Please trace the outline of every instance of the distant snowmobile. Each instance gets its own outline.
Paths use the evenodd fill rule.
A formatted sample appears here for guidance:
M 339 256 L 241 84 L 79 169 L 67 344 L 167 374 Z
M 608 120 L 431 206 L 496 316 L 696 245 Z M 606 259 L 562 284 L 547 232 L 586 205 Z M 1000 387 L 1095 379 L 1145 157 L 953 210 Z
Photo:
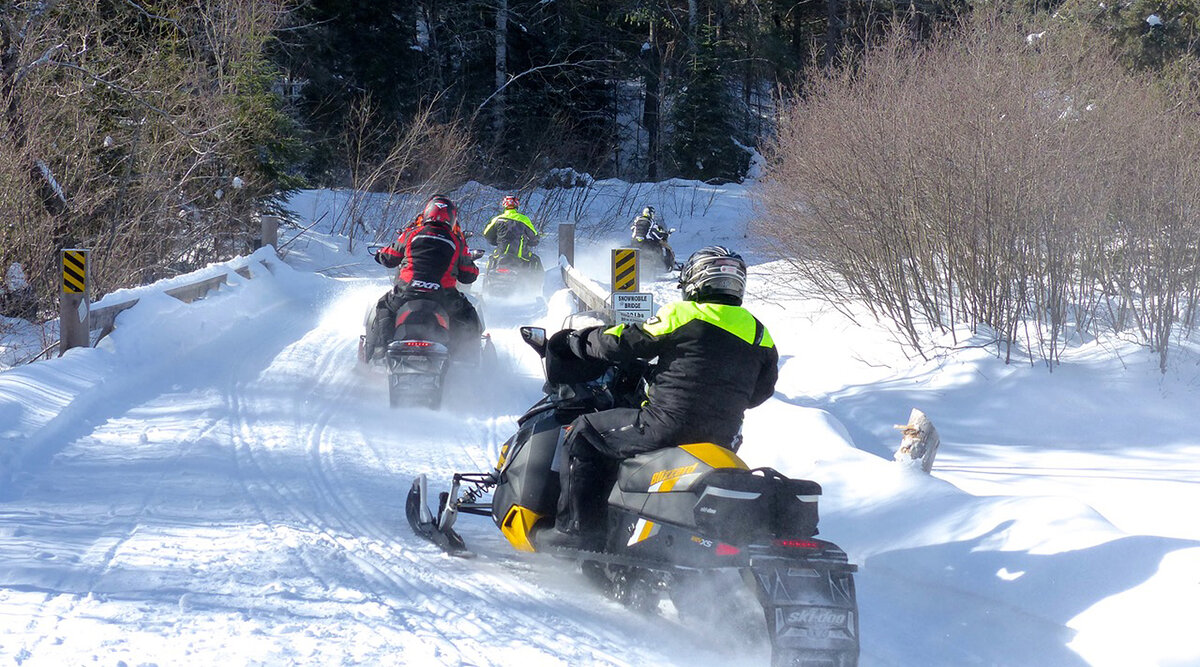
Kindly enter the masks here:
M 540 297 L 544 274 L 544 270 L 539 257 L 534 253 L 529 260 L 522 259 L 511 253 L 501 253 L 498 248 L 490 254 L 482 278 L 482 294 L 484 298 L 508 298 L 519 297 L 525 294 L 534 294 Z
M 521 327 L 521 335 L 544 359 L 548 393 L 518 420 L 518 431 L 501 447 L 500 460 L 492 472 L 454 474 L 451 491 L 439 493 L 438 512 L 431 512 L 425 475 L 414 480 L 406 502 L 406 516 L 414 532 L 452 554 L 466 553 L 466 545 L 453 527 L 460 512 L 491 517 L 511 546 L 524 551 L 544 551 L 579 562 L 585 575 L 615 599 L 635 609 L 653 610 L 663 594 L 668 595 L 683 619 L 720 620 L 728 610 L 720 603 L 741 591 L 720 589 L 720 581 L 749 584 L 764 614 L 775 666 L 826 665 L 833 667 L 856 666 L 859 652 L 859 624 L 853 574 L 857 569 L 838 546 L 816 538 L 818 483 L 790 479 L 768 468 L 752 470 L 733 451 L 707 442 L 653 451 L 624 461 L 608 501 L 608 532 L 601 551 L 538 547 L 539 530 L 553 526 L 560 486 L 558 469 L 565 426 L 582 413 L 637 404 L 643 399 L 642 378 L 648 367 L 643 361 L 617 367 L 598 362 L 579 362 L 565 347 L 565 338 L 559 334 L 547 340 L 544 328 Z
M 674 251 L 668 241 L 670 235 L 678 230 L 671 228 L 666 228 L 656 216 L 652 207 L 647 207 L 634 221 L 631 227 L 631 237 L 628 246 L 639 250 L 639 267 L 645 275 L 651 276 L 661 271 L 679 270 L 682 266 L 676 261 Z

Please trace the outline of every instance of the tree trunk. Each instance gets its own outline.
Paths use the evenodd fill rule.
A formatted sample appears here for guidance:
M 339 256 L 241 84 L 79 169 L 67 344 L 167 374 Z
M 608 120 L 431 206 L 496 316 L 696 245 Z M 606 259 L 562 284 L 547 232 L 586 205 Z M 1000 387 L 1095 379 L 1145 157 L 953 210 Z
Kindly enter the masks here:
M 903 437 L 901 446 L 894 455 L 894 460 L 906 465 L 919 466 L 926 473 L 930 473 L 940 442 L 940 437 L 935 427 L 925 414 L 918 409 L 912 408 L 908 424 L 894 427 L 903 432 Z
M 656 38 L 655 24 L 651 21 L 647 43 L 648 48 L 643 49 L 644 64 L 644 80 L 645 92 L 642 123 L 647 133 L 647 177 L 652 181 L 656 179 L 658 174 L 659 145 L 660 69 L 661 65 Z
M 821 62 L 824 67 L 829 67 L 837 62 L 842 43 L 843 19 L 843 0 L 826 0 L 826 16 L 827 26 L 824 51 Z
M 493 135 L 496 141 L 502 141 L 505 128 L 505 92 L 503 88 L 507 80 L 507 24 L 508 0 L 497 0 L 497 8 L 495 34 L 495 84 L 497 92 L 493 104 Z

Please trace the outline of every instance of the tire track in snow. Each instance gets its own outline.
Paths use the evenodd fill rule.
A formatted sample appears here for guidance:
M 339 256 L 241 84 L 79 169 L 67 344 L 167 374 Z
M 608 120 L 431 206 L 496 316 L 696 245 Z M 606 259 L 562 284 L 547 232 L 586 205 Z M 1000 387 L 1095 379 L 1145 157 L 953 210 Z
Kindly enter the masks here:
M 330 523 L 339 522 L 341 531 L 358 537 L 335 536 L 349 551 L 349 555 L 372 581 L 374 589 L 398 600 L 418 600 L 427 614 L 407 615 L 405 622 L 407 630 L 438 644 L 441 651 L 451 654 L 460 653 L 455 643 L 480 633 L 449 633 L 447 629 L 481 625 L 477 615 L 470 610 L 460 611 L 461 601 L 443 591 L 450 587 L 438 570 L 426 567 L 420 560 L 398 561 L 390 544 L 396 536 L 394 523 L 369 519 L 375 514 L 355 490 L 355 486 L 341 468 L 339 455 L 348 449 L 346 439 L 330 428 L 330 421 L 338 412 L 331 407 L 322 411 L 313 421 L 308 434 L 312 481 L 323 500 L 333 511 Z M 355 363 L 336 353 L 337 347 L 325 345 L 322 349 L 333 350 L 323 356 L 318 377 L 338 380 L 341 375 L 330 370 Z M 361 454 L 372 453 L 374 466 L 387 465 L 379 447 L 369 446 L 360 450 Z M 453 448 L 461 454 L 478 451 L 477 442 L 467 438 Z M 338 405 L 349 390 L 344 381 L 340 390 L 330 397 L 329 406 Z M 486 590 L 469 591 L 481 598 L 487 597 Z M 460 463 L 463 456 L 442 457 Z M 493 623 L 503 623 L 504 619 L 487 619 Z M 371 439 L 363 439 L 355 445 L 366 444 Z M 412 585 L 412 581 L 424 582 L 424 586 Z M 396 505 L 401 504 L 403 496 L 398 496 Z M 409 541 L 416 540 L 415 536 L 407 535 Z M 414 567 L 419 567 L 420 572 L 413 573 Z M 546 642 L 547 648 L 554 642 Z
M 264 481 L 263 491 L 271 497 L 257 501 L 259 505 L 269 504 L 337 548 L 336 558 L 318 558 L 329 554 L 309 554 L 307 548 L 295 549 L 324 594 L 348 587 L 367 592 L 369 598 L 380 602 L 379 591 L 389 592 L 402 588 L 405 578 L 391 575 L 361 554 L 362 539 L 376 539 L 342 502 L 340 490 L 327 477 L 322 447 L 328 425 L 351 388 L 346 382 L 332 387 L 336 390 L 327 396 L 333 366 L 345 363 L 337 346 L 326 345 L 330 340 L 307 346 L 302 340 L 284 352 L 275 366 L 316 368 L 307 387 L 293 398 L 295 406 L 315 406 L 315 413 L 276 439 L 292 446 L 266 448 L 254 432 L 258 414 L 268 412 L 267 406 L 255 411 L 254 396 L 262 389 L 261 382 L 233 387 L 228 398 L 240 460 Z M 290 483 L 291 475 L 277 473 L 288 468 L 274 452 L 281 449 L 290 456 L 304 460 L 303 476 Z M 310 349 L 321 351 L 315 364 L 301 353 Z M 437 641 L 445 649 L 453 649 L 453 643 L 438 635 Z M 253 495 L 263 495 L 248 484 L 246 488 Z M 354 573 L 345 571 L 346 562 L 353 566 Z M 415 630 L 436 631 L 435 625 Z
M 48 549 L 38 551 L 36 558 L 70 563 L 59 575 L 62 579 L 54 584 L 59 590 L 46 590 L 43 600 L 31 613 L 23 634 L 31 639 L 23 639 L 20 649 L 16 651 L 18 665 L 38 655 L 38 648 L 54 640 L 53 629 L 80 614 L 84 603 L 96 597 L 105 598 L 110 594 L 103 591 L 102 581 L 114 571 L 113 565 L 122 549 L 149 522 L 145 519 L 156 513 L 150 507 L 162 498 L 162 489 L 167 483 L 168 470 L 179 467 L 178 463 L 189 456 L 196 440 L 191 440 L 172 450 L 176 453 L 171 458 L 175 465 L 163 466 L 162 471 L 153 476 L 152 483 L 147 487 L 144 480 L 137 484 L 117 484 L 119 489 L 138 489 L 132 506 L 110 506 L 107 513 L 113 519 L 103 524 L 97 536 L 89 537 L 90 543 L 76 550 L 70 545 L 53 545 Z M 61 473 L 51 478 L 55 485 L 46 490 L 27 492 L 27 496 L 57 495 L 58 490 L 78 485 L 86 489 L 87 479 L 81 479 L 73 484 L 72 458 L 66 457 L 66 463 L 51 462 L 47 469 Z M 109 430 L 118 431 L 130 419 L 117 418 L 108 420 L 77 442 L 103 439 Z M 38 524 L 55 526 L 67 523 L 68 516 L 62 515 L 58 523 L 39 516 Z M 218 421 L 210 418 L 200 429 L 200 438 L 209 433 Z M 75 530 L 86 528 L 92 522 L 83 518 L 70 522 Z M 36 632 L 43 625 L 50 629 L 45 632 Z M 66 468 L 65 475 L 57 468 Z
M 417 473 L 428 472 L 434 485 L 448 482 L 451 470 L 488 470 L 500 440 L 507 439 L 494 416 L 462 420 L 444 412 L 387 409 L 385 384 L 366 382 L 353 370 L 352 339 L 318 327 L 287 348 L 257 381 L 236 386 L 238 450 L 268 483 L 266 504 L 287 509 L 293 518 L 341 549 L 342 561 L 317 550 L 307 562 L 325 589 L 351 588 L 389 610 L 388 626 L 374 629 L 411 650 L 424 650 L 440 663 L 508 664 L 504 651 L 518 649 L 538 656 L 606 664 L 623 664 L 635 654 L 661 663 L 665 656 L 642 628 L 643 647 L 630 648 L 628 631 L 645 624 L 589 589 L 582 600 L 562 597 L 564 589 L 542 585 L 563 583 L 568 591 L 580 587 L 574 577 L 554 570 L 560 563 L 527 563 L 501 545 L 503 556 L 486 553 L 471 562 L 452 559 L 410 533 L 401 514 L 409 480 Z M 263 416 L 273 409 L 268 400 L 277 372 L 301 388 L 288 398 L 297 412 L 295 423 L 274 433 Z M 259 432 L 270 434 L 273 446 L 265 447 Z M 652 620 L 663 631 L 672 627 L 663 620 Z M 303 473 L 294 468 L 297 457 L 305 461 Z M 486 544 L 498 537 L 488 525 Z M 389 429 L 398 419 L 405 423 L 399 430 Z M 629 651 L 627 656 L 612 652 L 619 647 Z

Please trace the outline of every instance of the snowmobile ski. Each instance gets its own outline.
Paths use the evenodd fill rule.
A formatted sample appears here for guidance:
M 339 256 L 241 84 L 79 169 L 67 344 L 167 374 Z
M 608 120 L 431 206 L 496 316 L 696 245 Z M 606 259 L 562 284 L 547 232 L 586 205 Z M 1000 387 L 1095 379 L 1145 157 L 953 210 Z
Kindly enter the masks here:
M 450 555 L 460 557 L 471 557 L 475 554 L 468 550 L 462 537 L 451 527 L 440 528 L 426 502 L 427 485 L 426 477 L 423 473 L 415 479 L 406 499 L 406 517 L 414 533 L 437 546 Z

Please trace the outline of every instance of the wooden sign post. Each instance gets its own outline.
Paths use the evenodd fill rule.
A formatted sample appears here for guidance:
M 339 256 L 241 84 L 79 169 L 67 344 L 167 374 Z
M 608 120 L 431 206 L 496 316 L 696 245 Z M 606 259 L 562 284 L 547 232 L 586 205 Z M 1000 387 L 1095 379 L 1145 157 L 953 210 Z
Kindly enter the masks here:
M 90 305 L 88 298 L 90 283 L 89 257 L 90 251 L 86 249 L 63 249 L 61 253 L 62 273 L 62 289 L 60 301 L 60 331 L 59 350 L 60 356 L 69 349 L 76 347 L 86 347 L 90 345 L 90 338 L 88 325 Z

